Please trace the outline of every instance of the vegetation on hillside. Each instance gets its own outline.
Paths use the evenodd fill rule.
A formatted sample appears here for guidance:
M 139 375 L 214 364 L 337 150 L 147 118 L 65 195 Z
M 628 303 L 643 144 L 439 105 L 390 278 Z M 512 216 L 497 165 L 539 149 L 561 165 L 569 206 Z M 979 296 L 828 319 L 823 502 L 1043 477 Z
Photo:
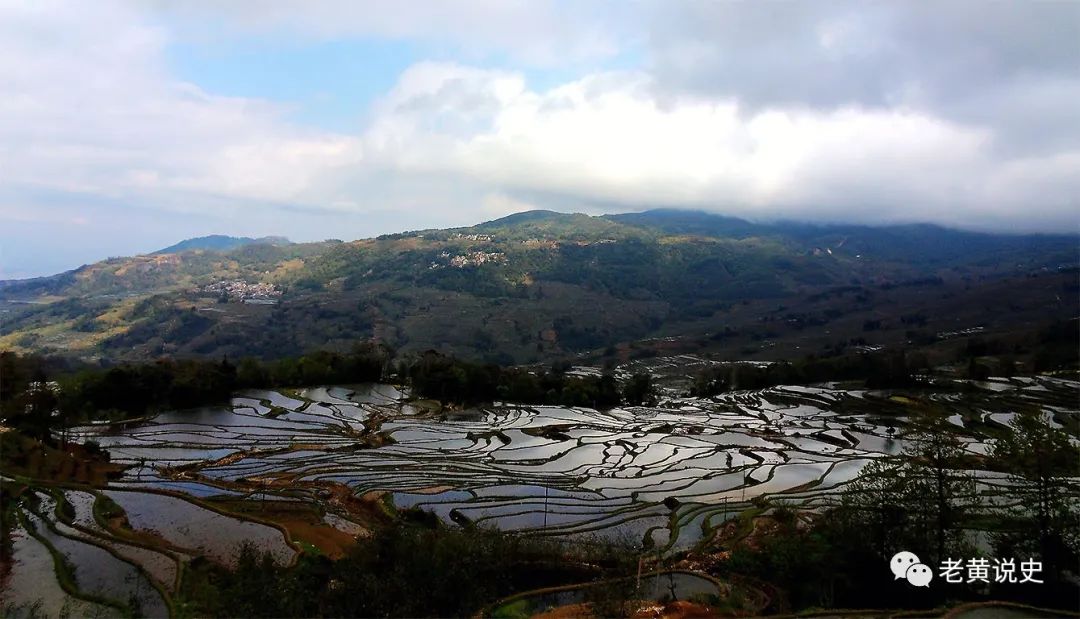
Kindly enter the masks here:
M 298 244 L 253 243 L 222 251 L 204 249 L 107 260 L 53 277 L 0 283 L 0 303 L 7 312 L 0 348 L 87 358 L 143 360 L 169 355 L 239 358 L 297 356 L 317 347 L 346 352 L 353 341 L 376 338 L 399 350 L 418 352 L 432 348 L 448 354 L 499 363 L 548 362 L 563 356 L 658 336 L 681 335 L 700 340 L 699 347 L 721 347 L 746 355 L 776 355 L 775 340 L 812 340 L 816 352 L 844 343 L 868 324 L 865 340 L 904 341 L 958 328 L 951 318 L 1006 327 L 1068 317 L 1074 308 L 1060 298 L 1075 298 L 1075 236 L 995 236 L 913 226 L 884 228 L 757 224 L 699 213 L 655 211 L 641 214 L 601 217 L 540 212 L 524 213 L 469 228 L 408 232 L 359 241 Z M 276 304 L 257 305 L 222 299 L 207 288 L 223 280 L 272 285 L 283 293 Z M 1002 286 L 1027 292 L 1006 297 L 996 290 Z
M 732 362 L 715 364 L 696 373 L 691 390 L 692 395 L 707 396 L 736 390 L 757 389 L 778 385 L 800 385 L 839 381 L 856 381 L 868 388 L 901 388 L 916 385 L 916 376 L 935 374 L 935 365 L 927 354 L 914 347 L 907 349 L 854 352 L 842 350 L 831 356 L 810 355 L 801 359 L 760 364 Z M 992 375 L 1011 376 L 1017 372 L 1016 357 L 1024 348 L 1004 338 L 989 338 L 977 337 L 956 348 L 950 361 L 956 376 L 980 380 Z M 1027 349 L 1031 367 L 1034 371 L 1076 370 L 1080 354 L 1075 342 L 1080 341 L 1080 320 L 1055 321 L 1041 330 L 1032 339 Z

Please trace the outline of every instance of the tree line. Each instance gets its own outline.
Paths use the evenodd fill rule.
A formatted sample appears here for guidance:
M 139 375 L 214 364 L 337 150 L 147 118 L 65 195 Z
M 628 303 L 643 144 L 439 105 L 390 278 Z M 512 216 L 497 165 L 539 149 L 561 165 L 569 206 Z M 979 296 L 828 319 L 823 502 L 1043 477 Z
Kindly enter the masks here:
M 77 366 L 48 357 L 0 352 L 0 419 L 31 437 L 47 440 L 53 428 L 89 420 L 130 418 L 162 410 L 179 409 L 226 402 L 236 390 L 250 388 L 289 387 L 386 381 L 407 384 L 416 396 L 462 405 L 496 401 L 608 408 L 623 404 L 636 405 L 654 402 L 651 378 L 646 374 L 635 375 L 621 387 L 610 370 L 598 376 L 573 376 L 565 363 L 540 371 L 469 362 L 431 351 L 394 362 L 394 351 L 380 344 L 362 343 L 346 353 L 322 351 L 267 362 L 247 357 L 236 363 L 229 360 L 163 359 L 148 363 L 123 364 L 112 367 Z
M 246 358 L 235 364 L 225 357 L 216 361 L 192 359 L 161 359 L 150 363 L 122 364 L 106 368 L 85 364 L 77 365 L 42 356 L 0 352 L 0 415 L 6 423 L 35 438 L 47 439 L 52 428 L 88 420 L 129 418 L 167 409 L 179 409 L 224 402 L 238 389 L 379 381 L 393 353 L 377 344 L 360 344 L 347 353 L 320 351 L 298 357 L 269 361 Z
M 867 353 L 829 357 L 810 356 L 794 362 L 782 361 L 763 363 L 723 363 L 706 368 L 695 375 L 691 391 L 695 396 L 709 396 L 736 390 L 760 389 L 781 385 L 801 385 L 831 381 L 863 381 L 868 388 L 895 388 L 910 387 L 915 383 L 914 376 L 918 372 L 930 370 L 925 355 L 909 353 L 904 351 L 878 351 Z
M 397 365 L 397 375 L 405 380 L 417 395 L 446 402 L 466 404 L 499 400 L 508 402 L 589 407 L 601 409 L 624 405 L 639 405 L 655 403 L 655 394 L 650 374 L 642 373 L 634 374 L 622 387 L 610 368 L 606 368 L 597 376 L 571 374 L 569 363 L 556 363 L 543 370 L 500 366 L 495 364 L 469 362 L 430 351 Z

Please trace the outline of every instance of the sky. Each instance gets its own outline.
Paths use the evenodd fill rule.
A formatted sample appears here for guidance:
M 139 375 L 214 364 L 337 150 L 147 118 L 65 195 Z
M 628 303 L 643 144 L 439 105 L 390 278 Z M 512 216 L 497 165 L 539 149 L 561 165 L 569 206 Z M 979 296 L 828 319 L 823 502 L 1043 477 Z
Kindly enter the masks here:
M 879 224 L 921 222 L 999 232 L 1080 232 L 1080 1 L 733 2 L 662 0 L 322 0 L 314 2 L 271 0 L 97 0 L 93 1 L 0 0 L 0 279 L 48 275 L 111 256 L 150 252 L 188 237 L 210 234 L 286 236 L 295 241 L 363 238 L 396 231 L 471 224 L 534 208 L 597 214 L 657 208 L 691 208 L 752 219 Z

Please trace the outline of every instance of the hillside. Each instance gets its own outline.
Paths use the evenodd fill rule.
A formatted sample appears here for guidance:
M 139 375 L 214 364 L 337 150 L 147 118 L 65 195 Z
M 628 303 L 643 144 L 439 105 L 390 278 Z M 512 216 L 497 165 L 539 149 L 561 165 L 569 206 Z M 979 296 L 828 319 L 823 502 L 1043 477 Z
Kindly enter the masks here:
M 196 250 L 219 251 L 226 251 L 247 245 L 258 244 L 285 245 L 290 243 L 286 237 L 265 237 L 257 238 L 224 236 L 226 235 L 210 235 L 185 240 L 157 251 L 152 254 L 169 254 Z
M 0 348 L 117 359 L 139 359 L 160 356 L 281 356 L 316 348 L 348 348 L 355 340 L 374 338 L 406 351 L 432 348 L 463 356 L 512 363 L 543 361 L 580 353 L 634 355 L 656 350 L 713 350 L 730 357 L 759 358 L 828 352 L 847 345 L 889 345 L 975 327 L 988 331 L 1027 328 L 1075 316 L 1076 237 L 987 235 L 927 226 L 816 226 L 792 223 L 759 224 L 702 213 L 662 210 L 600 217 L 535 210 L 465 228 L 408 232 L 349 242 L 300 243 L 254 242 L 208 250 L 209 245 L 229 243 L 197 239 L 151 255 L 107 260 L 52 277 L 0 283 L 0 308 L 4 317 Z

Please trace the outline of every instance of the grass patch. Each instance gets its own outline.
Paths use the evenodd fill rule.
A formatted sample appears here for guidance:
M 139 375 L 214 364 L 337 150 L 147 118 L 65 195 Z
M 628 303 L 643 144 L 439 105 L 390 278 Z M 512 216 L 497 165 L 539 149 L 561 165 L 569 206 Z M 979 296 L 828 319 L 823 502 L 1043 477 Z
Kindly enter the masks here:
M 524 619 L 529 617 L 533 614 L 530 602 L 526 599 L 518 599 L 495 608 L 490 614 L 491 617 L 499 619 Z

